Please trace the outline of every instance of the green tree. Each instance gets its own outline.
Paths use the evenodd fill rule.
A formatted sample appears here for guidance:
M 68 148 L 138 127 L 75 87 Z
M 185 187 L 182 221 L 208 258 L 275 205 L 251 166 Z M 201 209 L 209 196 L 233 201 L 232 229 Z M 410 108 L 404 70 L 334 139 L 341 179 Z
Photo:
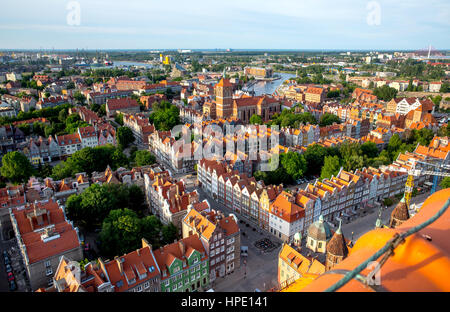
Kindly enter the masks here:
M 85 266 L 90 262 L 87 258 L 85 258 L 79 262 L 80 267 L 81 271 L 84 271 L 85 270 Z
M 327 98 L 335 98 L 340 96 L 340 90 L 331 90 L 333 91 L 329 91 L 327 94 Z
M 155 216 L 154 215 L 150 215 L 145 217 L 141 219 L 141 232 L 142 238 L 145 238 L 148 242 L 152 244 L 153 248 L 158 248 L 162 246 L 161 241 L 162 236 L 161 232 L 163 227 L 163 225 L 159 219 Z
M 450 188 L 450 177 L 446 177 L 441 181 L 440 185 L 442 189 Z
M 256 125 L 260 125 L 264 123 L 263 122 L 261 116 L 257 115 L 258 114 L 253 114 L 250 118 L 250 124 Z
M 178 237 L 178 230 L 174 224 L 173 223 L 169 223 L 168 225 L 163 226 L 162 231 L 162 236 L 163 244 L 169 244 L 174 242 Z
M 400 148 L 403 143 L 400 138 L 398 134 L 394 134 L 390 139 L 386 149 L 390 156 L 391 160 L 393 159 L 394 155 Z
M 303 155 L 298 154 L 300 153 L 293 152 L 289 152 L 285 154 L 281 154 L 280 161 L 281 164 L 286 171 L 287 174 L 294 180 L 301 178 L 304 174 L 306 170 L 306 161 Z
M 375 143 L 373 142 L 367 141 L 369 142 L 362 143 L 360 147 L 362 154 L 368 157 L 369 158 L 373 158 L 377 157 L 379 152 L 377 147 Z
M 31 131 L 30 129 L 30 125 L 28 124 L 22 124 L 17 127 L 24 133 L 25 137 L 26 136 L 30 135 Z
M 2 166 L 0 170 L 1 175 L 5 177 L 14 183 L 25 182 L 28 180 L 33 173 L 34 169 L 26 156 L 19 152 L 15 151 L 13 152 L 9 152 L 3 156 L 2 161 Z
M 447 82 L 443 82 L 440 89 L 440 92 L 445 93 L 446 93 L 450 92 L 450 84 Z
M 373 94 L 377 96 L 378 98 L 379 99 L 385 101 L 389 101 L 396 97 L 398 91 L 394 88 L 388 86 L 388 85 L 384 85 L 382 86 L 374 89 L 374 90 Z
M 331 176 L 336 176 L 338 173 L 340 169 L 340 165 L 339 158 L 338 156 L 325 156 L 324 160 L 324 164 L 321 171 L 320 179 L 329 178 L 331 178 Z
M 308 146 L 304 154 L 307 164 L 307 173 L 310 175 L 314 175 L 319 174 L 324 163 L 324 159 L 326 155 L 327 157 L 327 152 L 326 148 L 321 146 L 317 144 L 313 144 L 313 145 Z
M 326 113 L 321 116 L 319 125 L 322 127 L 326 126 L 331 125 L 334 123 L 336 123 L 340 124 L 341 122 L 340 118 L 334 114 Z
M 108 216 L 103 220 L 102 229 L 99 235 L 99 238 L 101 242 L 100 248 L 103 255 L 111 257 L 124 254 L 137 249 L 140 247 L 141 235 L 141 223 L 136 213 L 129 209 L 121 209 L 111 210 Z
M 114 119 L 119 125 L 123 126 L 124 122 L 123 121 L 123 114 L 119 113 L 115 115 Z
M 121 127 L 117 130 L 117 134 L 116 135 L 118 144 L 123 148 L 125 148 L 127 147 L 135 141 L 135 138 L 131 129 L 127 127 Z
M 78 104 L 84 105 L 84 104 L 86 100 L 86 96 L 84 96 L 84 94 L 79 91 L 76 91 L 73 95 L 73 97 Z
M 136 152 L 135 161 L 137 166 L 144 166 L 154 164 L 156 161 L 156 159 L 154 155 L 148 151 L 146 150 L 141 150 Z
M 179 116 L 179 108 L 167 101 L 162 101 L 159 103 L 154 103 L 152 107 L 152 112 L 149 117 L 149 121 L 154 124 L 155 128 L 162 131 L 167 131 L 171 130 L 174 126 L 179 124 L 180 121 Z
M 45 124 L 36 121 L 36 122 L 33 123 L 32 128 L 33 133 L 40 136 L 45 136 Z

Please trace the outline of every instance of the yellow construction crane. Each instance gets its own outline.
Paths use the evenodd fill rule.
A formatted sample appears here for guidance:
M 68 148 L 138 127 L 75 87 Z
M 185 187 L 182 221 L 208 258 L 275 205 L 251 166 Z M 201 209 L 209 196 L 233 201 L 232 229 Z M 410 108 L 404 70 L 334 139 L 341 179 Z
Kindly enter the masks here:
M 431 195 L 436 191 L 437 185 L 438 177 L 450 177 L 450 172 L 443 172 L 443 170 L 449 170 L 450 166 L 443 164 L 438 165 L 425 162 L 414 159 L 410 159 L 411 165 L 411 169 L 407 170 L 403 168 L 393 170 L 396 171 L 407 172 L 408 174 L 407 180 L 405 186 L 405 190 L 404 195 L 407 206 L 409 209 L 412 195 L 414 188 L 414 178 L 419 176 L 426 175 L 434 176 L 432 189 L 431 190 Z M 417 162 L 426 166 L 432 166 L 436 168 L 436 171 L 427 170 L 420 168 L 416 168 Z

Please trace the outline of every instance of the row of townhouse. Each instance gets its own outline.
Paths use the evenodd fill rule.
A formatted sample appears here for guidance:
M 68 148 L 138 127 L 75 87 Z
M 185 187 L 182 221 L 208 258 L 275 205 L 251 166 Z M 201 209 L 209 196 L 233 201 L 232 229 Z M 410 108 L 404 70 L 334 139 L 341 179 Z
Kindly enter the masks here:
M 371 84 L 375 87 L 381 87 L 385 85 L 395 89 L 400 92 L 405 91 L 409 87 L 410 80 L 390 80 L 377 77 L 351 77 L 347 76 L 347 81 L 352 82 L 364 88 L 367 88 L 371 86 Z M 421 86 L 424 92 L 439 92 L 442 85 L 442 81 L 427 82 L 416 79 L 412 79 L 411 84 L 416 87 Z
M 123 114 L 123 125 L 131 129 L 135 138 L 135 143 L 139 145 L 143 145 L 148 149 L 149 136 L 155 131 L 155 127 L 150 124 L 148 117 L 142 114 Z
M 16 144 L 15 149 L 20 151 L 28 158 L 32 165 L 37 166 L 44 163 L 51 162 L 60 158 L 69 156 L 78 151 L 86 147 L 94 148 L 95 147 L 110 144 L 114 145 L 116 144 L 114 127 L 106 123 L 103 123 L 95 126 L 80 127 L 77 132 L 73 134 L 61 135 L 54 138 L 50 135 L 47 139 L 42 137 L 34 138 L 30 137 L 20 143 Z
M 36 108 L 36 105 L 37 101 L 33 98 L 35 97 L 27 96 L 21 98 L 8 94 L 3 94 L 1 98 L 2 100 L 10 105 L 14 108 L 16 112 L 23 111 L 23 112 L 27 112 L 32 108 Z
M 302 125 L 297 129 L 285 127 L 281 128 L 280 132 L 284 135 L 285 139 L 284 145 L 289 146 L 296 146 L 294 145 L 306 146 L 313 143 L 318 141 L 320 137 L 320 127 L 317 125 L 312 125 L 308 124 L 306 125 Z
M 302 232 L 322 215 L 329 221 L 336 221 L 356 215 L 368 205 L 373 206 L 384 198 L 391 197 L 402 192 L 406 181 L 406 174 L 393 171 L 370 168 L 348 172 L 341 169 L 337 176 L 307 185 L 304 190 L 296 190 L 294 194 L 290 194 L 285 191 L 281 197 L 282 186 L 277 187 L 271 186 L 267 187 L 244 175 L 232 171 L 227 164 L 218 161 L 201 159 L 198 166 L 198 183 L 213 199 L 218 201 L 233 211 L 246 217 L 258 224 L 261 228 L 286 241 L 291 241 L 296 232 Z
M 68 197 L 74 194 L 80 194 L 89 187 L 90 183 L 86 173 L 77 173 L 74 178 L 66 178 L 58 181 L 49 177 L 42 179 L 34 177 L 30 177 L 30 178 L 25 185 L 25 194 L 28 202 L 31 202 L 45 200 L 54 199 L 60 203 L 65 203 Z
M 145 193 L 151 212 L 159 218 L 163 224 L 174 224 L 178 229 L 181 235 L 182 221 L 186 214 L 190 205 L 193 205 L 199 203 L 199 196 L 198 191 L 186 192 L 184 181 L 178 181 L 172 178 L 168 175 L 156 175 L 152 181 L 149 177 L 144 177 Z
M 157 160 L 175 172 L 175 173 L 193 172 L 196 161 L 194 156 L 198 147 L 198 143 L 194 141 L 189 144 L 183 144 L 183 142 L 176 140 L 171 131 L 155 131 L 148 136 L 148 142 L 149 150 L 153 152 Z
M 168 245 L 155 249 L 146 240 L 142 238 L 142 247 L 136 250 L 110 260 L 105 261 L 99 258 L 97 262 L 92 261 L 80 269 L 80 263 L 75 258 L 68 255 L 60 256 L 56 271 L 52 279 L 52 287 L 40 287 L 37 292 L 188 292 L 205 290 L 209 283 L 209 258 L 201 241 L 197 235 L 191 235 Z
M 40 136 L 38 139 L 28 137 L 25 142 L 20 143 L 17 147 L 29 160 L 32 165 L 37 166 L 44 163 L 53 161 L 59 159 L 60 155 L 60 148 L 57 141 L 51 136 L 44 138 Z
M 183 237 L 187 237 L 197 233 L 204 246 L 209 257 L 209 279 L 212 283 L 217 277 L 223 277 L 233 272 L 240 267 L 240 231 L 237 224 L 237 220 L 232 214 L 227 217 L 219 211 L 211 210 L 207 201 L 189 209 L 182 223 L 182 233 Z
M 108 166 L 104 172 L 93 172 L 90 178 L 84 173 L 79 173 L 75 174 L 75 178 L 67 178 L 57 181 L 49 177 L 43 179 L 31 177 L 25 185 L 25 194 L 28 202 L 33 202 L 36 200 L 46 200 L 53 198 L 61 203 L 65 203 L 68 197 L 73 194 L 80 194 L 86 190 L 90 185 L 95 184 L 101 185 L 106 184 L 122 184 L 130 186 L 135 185 L 139 187 L 144 191 L 145 182 L 144 181 L 144 175 L 152 174 L 156 172 L 162 172 L 161 168 L 157 165 L 153 165 L 140 167 L 135 167 L 129 170 L 124 168 L 118 168 L 115 172 Z
M 382 119 L 386 115 L 391 115 L 388 111 L 387 113 L 383 104 L 378 104 L 356 101 L 350 105 L 347 105 L 339 103 L 332 103 L 326 104 L 322 106 L 322 110 L 323 114 L 327 113 L 332 114 L 338 117 L 342 122 L 358 120 L 362 122 L 366 119 L 368 119 L 370 125 L 372 126 Z
M 432 171 L 436 171 L 435 165 L 450 165 L 450 146 L 448 137 L 443 137 L 435 136 L 430 142 L 429 146 L 423 146 L 418 144 L 413 152 L 400 153 L 395 161 L 391 164 L 384 167 L 390 170 L 396 170 L 407 171 L 415 167 Z M 421 186 L 426 185 L 431 186 L 435 177 L 425 174 L 423 174 L 417 177 L 414 177 L 414 184 L 417 186 Z M 443 178 L 441 177 L 436 177 L 438 183 Z M 427 166 L 423 163 L 432 164 Z M 412 162 L 416 162 L 414 166 Z
M 25 136 L 23 132 L 18 127 L 11 125 L 0 126 L 0 159 L 4 155 L 10 152 L 17 150 L 17 145 L 25 141 Z
M 179 107 L 180 116 L 180 121 L 184 123 L 197 124 L 201 124 L 203 120 L 206 120 L 210 117 L 208 117 L 201 112 L 191 108 L 185 107 L 183 102 L 183 105 L 177 105 L 178 109 Z
M 108 99 L 112 99 L 123 98 L 131 96 L 133 94 L 132 90 L 126 90 L 114 91 L 108 90 L 105 92 L 92 92 L 86 91 L 85 94 L 88 104 L 93 105 L 91 104 L 96 104 L 101 105 L 106 104 Z
M 230 166 L 224 162 L 217 161 L 213 160 L 201 159 L 198 164 L 197 171 L 197 177 L 199 185 L 215 200 L 219 202 L 229 209 L 251 220 L 256 223 L 265 230 L 269 230 L 269 208 L 270 204 L 282 190 L 282 186 L 266 186 L 261 182 L 257 182 L 254 178 L 250 178 L 245 174 L 240 173 L 236 170 L 232 170 Z
M 322 215 L 325 220 L 334 222 L 357 215 L 360 211 L 368 206 L 373 207 L 384 198 L 395 196 L 403 191 L 407 175 L 400 172 L 370 168 L 364 168 L 353 172 L 347 172 L 341 169 L 337 176 L 329 179 L 316 180 L 314 184 L 309 184 L 303 189 L 298 189 L 290 193 L 282 192 L 270 206 L 270 218 L 269 225 L 271 233 L 286 242 L 292 243 L 297 232 L 304 235 L 311 224 L 318 220 Z

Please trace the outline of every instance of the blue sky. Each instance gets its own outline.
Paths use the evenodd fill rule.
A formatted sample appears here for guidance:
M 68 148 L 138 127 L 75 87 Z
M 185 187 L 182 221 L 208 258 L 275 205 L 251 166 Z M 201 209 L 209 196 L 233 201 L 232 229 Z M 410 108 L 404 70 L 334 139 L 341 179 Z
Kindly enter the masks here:
M 61 0 L 19 0 L 3 2 L 0 14 L 0 49 L 76 49 L 172 49 L 176 48 L 195 49 L 201 48 L 268 49 L 422 49 L 430 44 L 437 49 L 450 49 L 450 1 L 446 0 L 337 0 L 236 0 L 214 1 L 197 0 L 187 1 L 173 0 L 169 1 L 153 0 L 81 0 L 77 1 Z M 69 2 L 78 2 L 80 9 L 80 25 L 69 25 L 66 17 L 74 11 L 66 8 Z

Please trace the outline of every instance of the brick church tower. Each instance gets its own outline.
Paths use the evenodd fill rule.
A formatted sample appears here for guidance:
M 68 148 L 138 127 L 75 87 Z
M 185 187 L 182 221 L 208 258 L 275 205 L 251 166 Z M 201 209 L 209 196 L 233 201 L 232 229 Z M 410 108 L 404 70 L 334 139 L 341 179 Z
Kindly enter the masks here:
M 225 119 L 232 116 L 233 110 L 233 97 L 232 99 L 233 91 L 233 86 L 229 80 L 222 78 L 219 83 L 215 85 L 216 109 L 216 114 L 217 118 L 223 118 Z

